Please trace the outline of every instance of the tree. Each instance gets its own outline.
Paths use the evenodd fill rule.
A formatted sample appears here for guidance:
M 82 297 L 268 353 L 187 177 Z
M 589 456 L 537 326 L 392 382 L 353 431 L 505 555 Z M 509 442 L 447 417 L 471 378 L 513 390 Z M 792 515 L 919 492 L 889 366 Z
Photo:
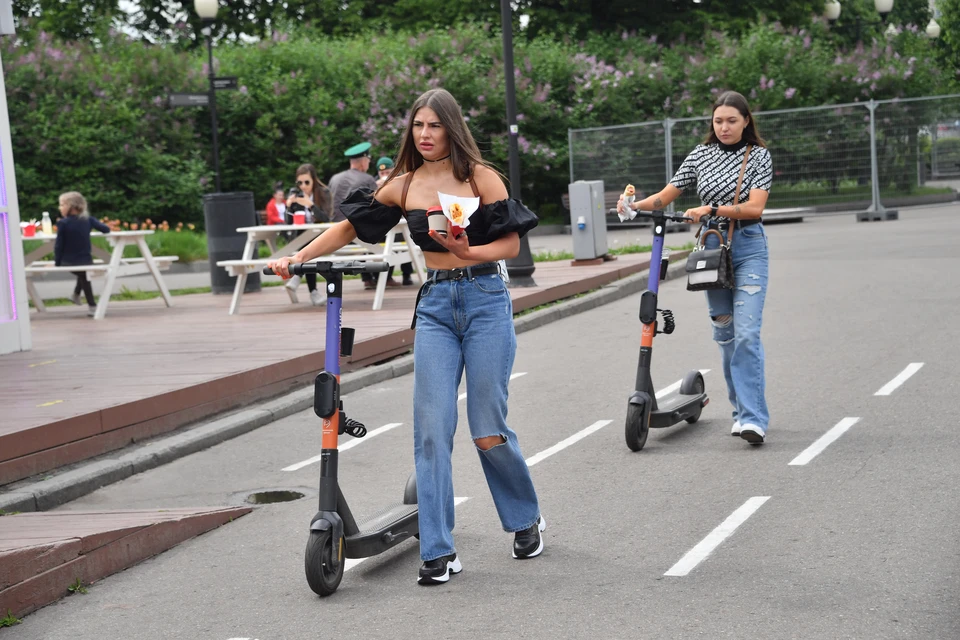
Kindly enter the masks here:
M 824 0 L 754 0 L 750 2 L 730 2 L 719 0 L 669 0 L 665 2 L 639 3 L 629 0 L 611 0 L 601 3 L 584 0 L 521 0 L 520 12 L 530 14 L 529 36 L 534 37 L 543 33 L 566 34 L 583 37 L 589 32 L 634 31 L 647 35 L 657 35 L 659 40 L 668 42 L 681 38 L 700 38 L 706 31 L 723 31 L 738 35 L 762 19 L 781 22 L 786 26 L 799 26 L 809 23 L 811 17 L 823 12 Z
M 14 0 L 13 7 L 18 34 L 27 35 L 44 31 L 66 41 L 89 40 L 103 35 L 119 12 L 117 0 L 86 0 L 82 2 L 74 2 L 67 0 Z

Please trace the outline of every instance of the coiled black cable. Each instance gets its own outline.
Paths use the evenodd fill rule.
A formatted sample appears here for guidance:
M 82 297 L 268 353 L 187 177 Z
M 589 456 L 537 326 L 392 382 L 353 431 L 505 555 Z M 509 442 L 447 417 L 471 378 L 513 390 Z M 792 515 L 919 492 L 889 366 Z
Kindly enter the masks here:
M 661 313 L 663 318 L 663 328 L 659 333 L 670 334 L 675 330 L 675 321 L 673 312 L 671 310 L 663 309 L 657 309 L 657 311 Z
M 345 413 L 340 411 L 339 430 L 340 434 L 346 433 L 356 438 L 362 438 L 368 433 L 365 425 L 356 420 L 346 417 Z

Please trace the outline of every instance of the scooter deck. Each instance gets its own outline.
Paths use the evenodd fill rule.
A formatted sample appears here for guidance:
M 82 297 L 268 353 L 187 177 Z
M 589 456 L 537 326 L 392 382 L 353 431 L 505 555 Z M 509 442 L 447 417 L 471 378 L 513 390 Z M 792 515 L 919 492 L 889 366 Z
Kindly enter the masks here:
M 358 525 L 358 533 L 346 537 L 346 558 L 362 558 L 381 553 L 409 537 L 419 533 L 418 520 L 418 505 L 411 504 L 396 503 L 380 510 Z
M 706 393 L 688 395 L 675 392 L 657 401 L 657 410 L 651 413 L 650 428 L 665 428 L 678 423 L 695 414 L 702 406 L 707 397 Z

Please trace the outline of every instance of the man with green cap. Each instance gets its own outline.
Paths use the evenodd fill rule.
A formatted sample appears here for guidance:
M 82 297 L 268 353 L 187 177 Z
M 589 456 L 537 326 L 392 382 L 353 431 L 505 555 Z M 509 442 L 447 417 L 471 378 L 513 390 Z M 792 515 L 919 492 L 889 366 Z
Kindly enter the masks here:
M 382 186 L 386 181 L 394 166 L 394 161 L 390 158 L 385 156 L 378 159 L 376 165 L 378 173 L 378 176 L 376 180 L 378 186 Z
M 371 161 L 369 151 L 372 145 L 368 142 L 364 142 L 348 148 L 343 154 L 349 159 L 350 165 L 348 169 L 334 175 L 330 180 L 328 184 L 331 191 L 334 213 L 334 221 L 341 221 L 346 218 L 341 211 L 340 206 L 343 201 L 350 193 L 359 188 L 365 187 L 375 191 L 378 187 L 375 178 L 367 173 Z
M 346 219 L 339 207 L 349 194 L 358 189 L 365 187 L 375 192 L 378 187 L 376 179 L 367 172 L 371 162 L 369 151 L 372 143 L 362 142 L 351 147 L 344 152 L 344 156 L 349 159 L 350 167 L 346 170 L 336 174 L 331 178 L 328 184 L 331 192 L 334 214 L 333 221 L 337 222 Z M 375 275 L 363 273 L 362 277 L 365 289 L 374 289 L 376 285 Z M 391 276 L 387 282 L 387 286 L 398 286 Z

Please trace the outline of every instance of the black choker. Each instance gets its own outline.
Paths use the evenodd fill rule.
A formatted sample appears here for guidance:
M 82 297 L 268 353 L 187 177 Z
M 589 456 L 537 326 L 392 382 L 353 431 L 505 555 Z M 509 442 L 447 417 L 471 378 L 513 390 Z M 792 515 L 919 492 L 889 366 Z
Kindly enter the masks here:
M 440 158 L 436 160 L 429 160 L 423 157 L 423 161 L 427 163 L 437 163 L 447 159 L 451 157 L 449 153 L 448 155 L 442 158 Z
M 719 148 L 723 151 L 729 152 L 738 151 L 748 145 L 745 139 L 741 138 L 741 140 L 736 143 L 729 145 L 725 144 L 721 141 L 718 141 Z

